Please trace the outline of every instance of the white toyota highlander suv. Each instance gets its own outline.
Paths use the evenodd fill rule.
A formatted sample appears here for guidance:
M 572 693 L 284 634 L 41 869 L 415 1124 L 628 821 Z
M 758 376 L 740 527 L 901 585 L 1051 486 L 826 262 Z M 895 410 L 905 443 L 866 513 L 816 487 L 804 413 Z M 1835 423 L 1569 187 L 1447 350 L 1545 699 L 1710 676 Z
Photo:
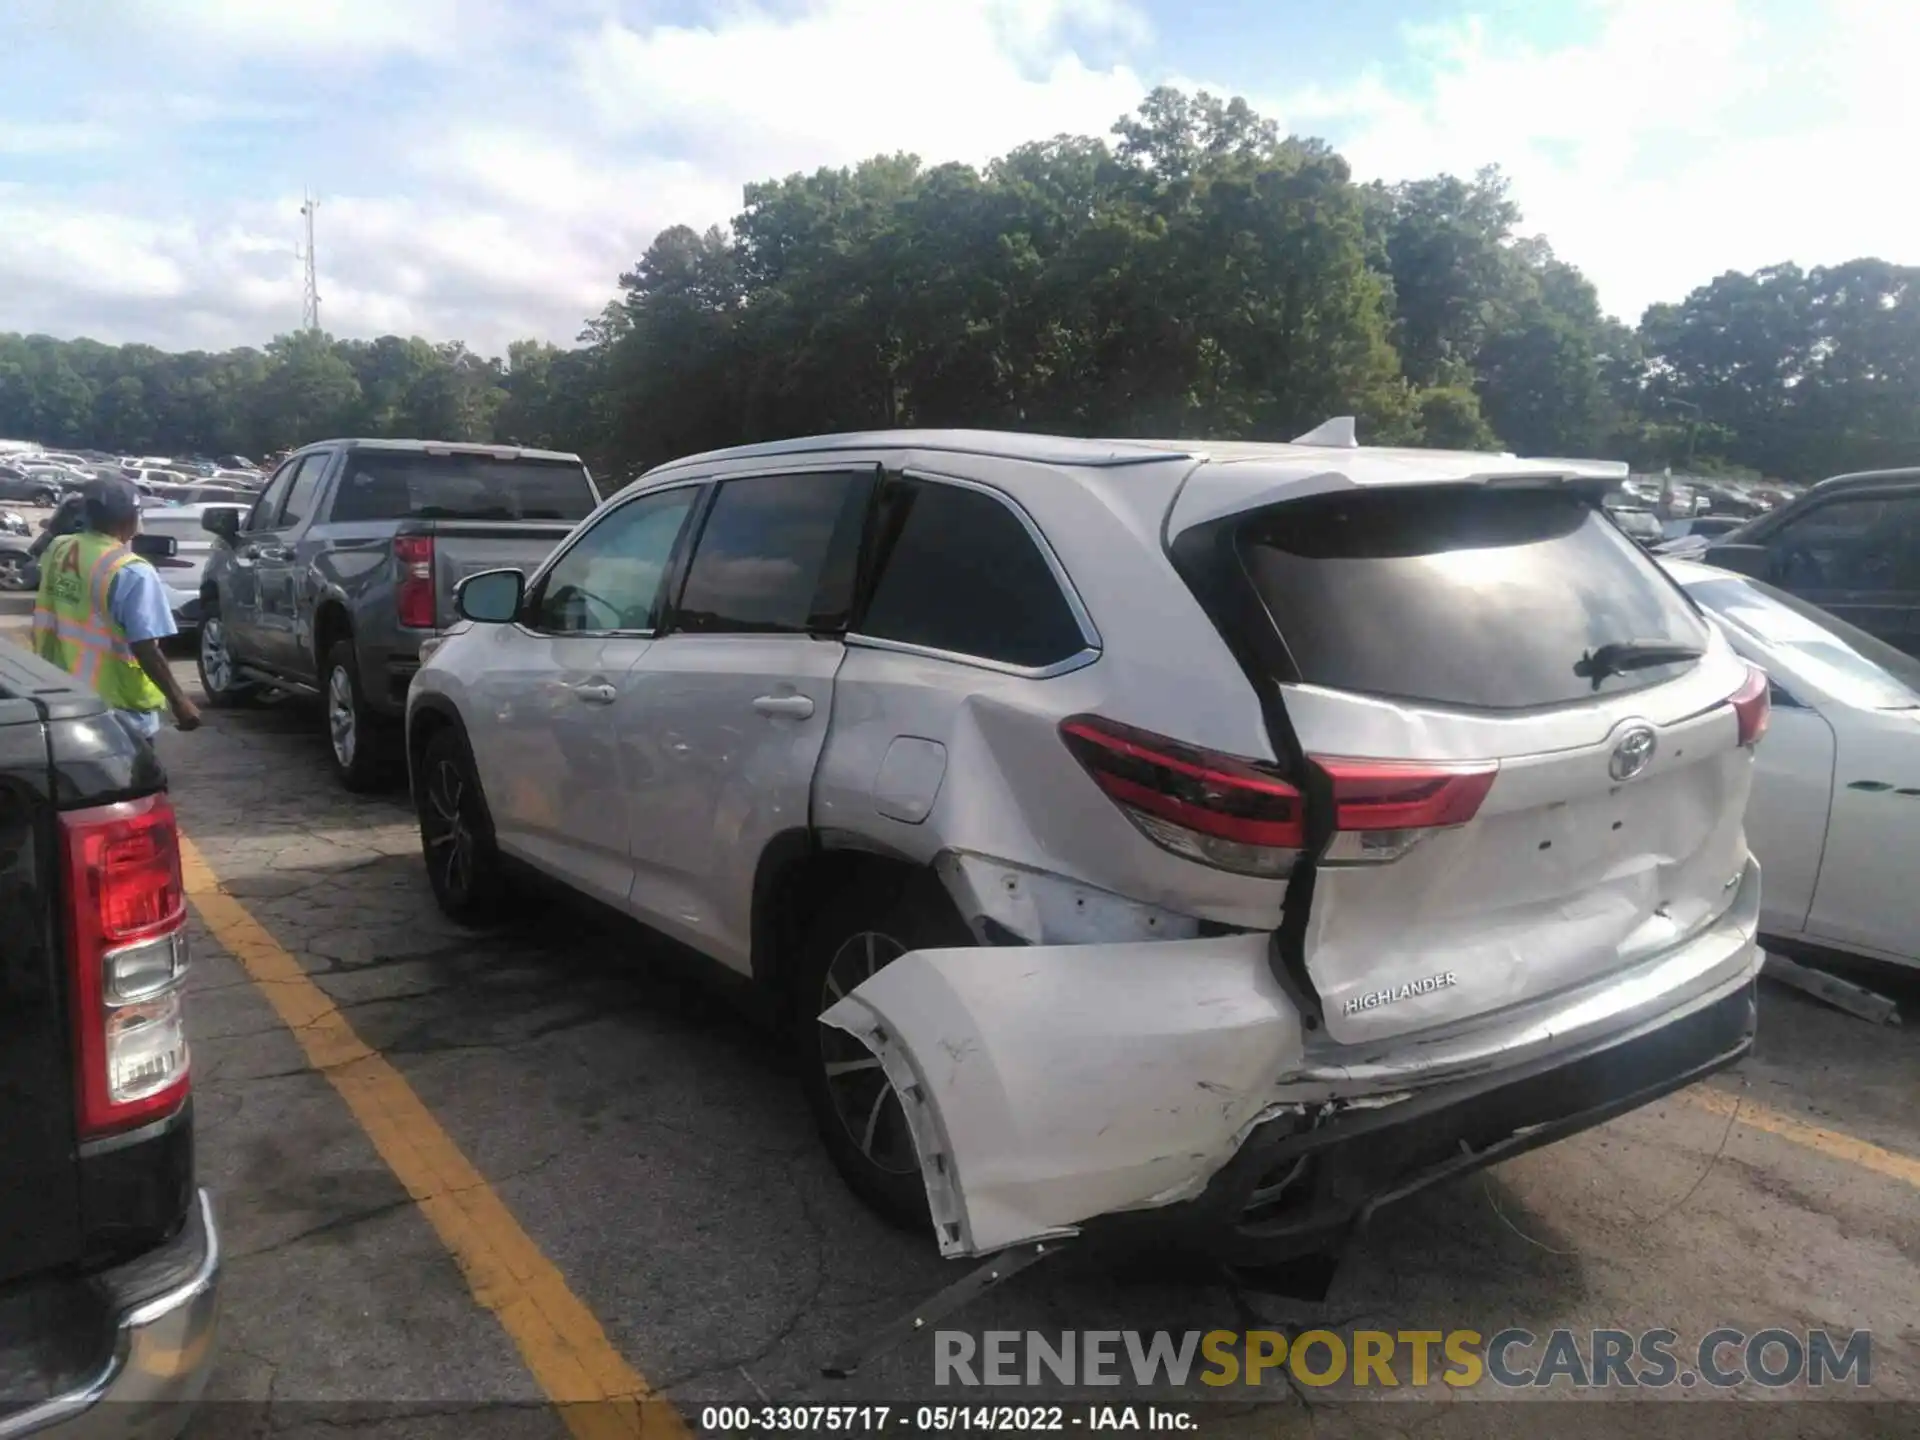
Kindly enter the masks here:
M 443 908 L 466 919 L 497 905 L 516 866 L 545 873 L 748 978 L 787 1028 L 827 1147 L 852 1188 L 891 1216 L 931 1224 L 944 1254 L 980 1254 L 1043 1237 L 1148 1224 L 1175 1244 L 1253 1262 L 1332 1249 L 1383 1201 L 1606 1119 L 1738 1060 L 1753 1040 L 1759 876 L 1742 831 L 1754 745 L 1768 721 L 1766 684 L 1599 506 L 1624 466 L 1357 446 L 1338 421 L 1296 444 L 1110 442 L 977 432 L 858 433 L 719 451 L 658 467 L 603 504 L 534 575 L 491 571 L 462 582 L 464 618 L 411 686 L 407 738 L 426 861 Z

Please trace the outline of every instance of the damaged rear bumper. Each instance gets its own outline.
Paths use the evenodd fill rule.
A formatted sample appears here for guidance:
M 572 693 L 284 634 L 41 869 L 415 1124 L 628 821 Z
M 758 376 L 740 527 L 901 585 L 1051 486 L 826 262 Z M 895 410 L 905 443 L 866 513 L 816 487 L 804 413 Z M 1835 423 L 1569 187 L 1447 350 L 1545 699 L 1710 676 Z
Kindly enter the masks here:
M 1137 1234 L 1236 1263 L 1263 1263 L 1325 1247 L 1384 1204 L 1441 1180 L 1602 1122 L 1736 1061 L 1750 1048 L 1754 1028 L 1759 872 L 1751 865 L 1727 914 L 1679 947 L 1595 984 L 1451 1030 L 1370 1047 L 1336 1047 L 1308 1034 L 1271 970 L 1266 935 L 917 951 L 892 962 L 821 1017 L 864 1041 L 904 1099 L 943 1255 L 982 1255 L 1030 1240 L 1080 1233 Z
M 1270 1264 L 1336 1246 L 1364 1226 L 1377 1210 L 1427 1188 L 1611 1120 L 1738 1062 L 1750 1051 L 1755 1031 L 1757 981 L 1749 979 L 1731 994 L 1653 1031 L 1518 1075 L 1502 1074 L 1435 1086 L 1394 1105 L 1338 1110 L 1318 1122 L 1286 1115 L 1264 1121 L 1194 1201 L 1151 1212 L 1111 1215 L 1090 1221 L 1085 1230 L 1118 1240 L 1150 1238 L 1155 1245 L 1242 1265 Z

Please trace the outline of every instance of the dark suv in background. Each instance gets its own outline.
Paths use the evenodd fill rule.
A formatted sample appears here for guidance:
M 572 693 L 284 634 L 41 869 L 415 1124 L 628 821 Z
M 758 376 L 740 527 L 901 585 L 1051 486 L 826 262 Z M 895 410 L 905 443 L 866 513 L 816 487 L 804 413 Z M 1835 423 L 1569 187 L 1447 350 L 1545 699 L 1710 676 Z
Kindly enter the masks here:
M 1759 518 L 1707 546 L 1700 560 L 1757 578 L 1813 604 L 1909 654 L 1920 657 L 1920 468 L 1846 474 L 1822 481 L 1795 502 Z

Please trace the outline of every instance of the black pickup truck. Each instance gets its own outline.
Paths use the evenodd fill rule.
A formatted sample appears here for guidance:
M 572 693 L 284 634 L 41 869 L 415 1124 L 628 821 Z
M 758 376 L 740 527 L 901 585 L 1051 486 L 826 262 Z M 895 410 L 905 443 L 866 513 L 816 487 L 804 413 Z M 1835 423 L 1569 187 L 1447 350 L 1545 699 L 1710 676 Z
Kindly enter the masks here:
M 187 943 L 178 833 L 162 770 L 150 746 L 133 741 L 93 694 L 11 642 L 0 641 L 0 1440 L 29 1435 L 167 1437 L 180 1430 L 210 1371 L 218 1302 L 219 1250 L 210 1203 L 194 1182 L 191 1082 L 183 1012 Z

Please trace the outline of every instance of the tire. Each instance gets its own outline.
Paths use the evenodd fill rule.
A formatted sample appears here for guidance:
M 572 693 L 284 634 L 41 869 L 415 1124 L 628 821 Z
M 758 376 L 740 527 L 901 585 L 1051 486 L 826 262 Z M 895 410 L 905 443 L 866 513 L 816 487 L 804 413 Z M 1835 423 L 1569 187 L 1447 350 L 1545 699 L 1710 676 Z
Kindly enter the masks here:
M 60 493 L 52 490 L 41 490 L 35 492 L 30 504 L 46 508 L 56 508 L 62 497 Z
M 217 608 L 208 604 L 203 611 L 195 646 L 196 664 L 200 686 L 208 704 L 214 708 L 236 708 L 250 702 L 258 694 L 258 686 L 236 679 L 235 661 L 227 641 L 224 623 Z
M 365 793 L 387 788 L 394 775 L 395 727 L 367 705 L 361 686 L 358 662 L 351 639 L 338 641 L 329 649 L 322 677 L 322 702 L 330 753 L 337 778 L 350 792 Z
M 34 568 L 31 557 L 23 551 L 10 550 L 0 550 L 0 591 L 24 591 L 37 586 L 29 582 Z
M 976 943 L 934 880 L 917 878 L 895 893 L 871 885 L 852 888 L 828 904 L 809 932 L 795 975 L 790 1007 L 791 1038 L 805 1092 L 828 1154 L 851 1190 L 883 1217 L 904 1229 L 922 1230 L 929 1222 L 928 1203 L 918 1160 L 900 1101 L 872 1056 L 858 1039 L 818 1022 L 817 1015 L 836 998 L 896 957 L 916 949 Z M 827 1068 L 838 1064 L 854 1067 L 832 1077 Z
M 422 756 L 416 794 L 423 855 L 436 902 L 447 917 L 463 924 L 483 923 L 499 916 L 510 887 L 495 842 L 484 793 L 465 738 L 450 724 L 431 737 Z

